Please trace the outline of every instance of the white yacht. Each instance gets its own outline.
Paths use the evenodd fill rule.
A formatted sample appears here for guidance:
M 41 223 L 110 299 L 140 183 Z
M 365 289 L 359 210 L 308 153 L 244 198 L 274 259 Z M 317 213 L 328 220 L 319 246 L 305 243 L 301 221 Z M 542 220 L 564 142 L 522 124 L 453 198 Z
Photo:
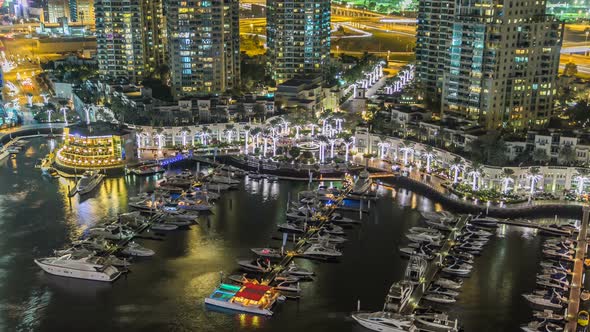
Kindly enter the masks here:
M 104 175 L 98 172 L 86 171 L 82 176 L 78 182 L 76 186 L 76 192 L 82 195 L 89 193 L 97 187 L 105 177 Z
M 116 280 L 122 273 L 115 267 L 111 265 L 106 265 L 100 264 L 89 258 L 89 257 L 77 259 L 73 259 L 71 255 L 69 254 L 64 256 L 35 259 L 34 262 L 46 272 L 53 275 L 90 280 L 109 282 Z
M 267 259 L 257 258 L 259 259 L 251 260 L 238 260 L 238 265 L 243 269 L 249 271 L 257 272 L 262 273 L 268 272 L 272 270 L 270 263 L 271 262 Z
M 126 228 L 120 225 L 116 225 L 110 224 L 112 225 L 107 225 L 103 227 L 93 227 L 88 230 L 88 234 L 93 237 L 99 237 L 112 240 L 118 240 L 127 239 L 133 237 L 134 233 Z
M 341 252 L 333 248 L 328 247 L 321 244 L 313 244 L 305 250 L 303 254 L 307 256 L 317 257 L 330 258 L 334 258 L 342 256 Z
M 372 179 L 370 177 L 370 173 L 366 170 L 364 170 L 360 172 L 357 180 L 354 184 L 350 194 L 353 195 L 360 196 L 370 194 L 371 192 Z
M 431 233 L 411 233 L 406 235 L 406 236 L 410 241 L 414 242 L 423 243 L 427 243 L 439 246 L 441 243 L 442 235 L 435 235 Z
M 359 312 L 351 314 L 352 318 L 365 328 L 375 331 L 386 332 L 414 332 L 418 330 L 414 324 L 412 318 L 389 312 L 379 311 L 380 312 L 366 313 Z

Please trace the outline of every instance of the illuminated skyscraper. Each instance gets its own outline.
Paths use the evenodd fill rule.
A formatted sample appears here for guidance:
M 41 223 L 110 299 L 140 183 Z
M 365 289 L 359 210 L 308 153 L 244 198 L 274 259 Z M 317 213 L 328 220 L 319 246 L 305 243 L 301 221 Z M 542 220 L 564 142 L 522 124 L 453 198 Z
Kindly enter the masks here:
M 166 35 L 166 23 L 165 16 L 163 12 L 163 0 L 142 0 L 142 15 L 144 31 L 143 32 L 143 40 L 147 70 L 151 71 L 166 63 L 167 44 Z
M 239 17 L 239 2 L 234 0 L 190 1 L 167 0 L 165 6 L 167 26 L 168 51 L 173 90 L 175 96 L 180 97 L 223 92 L 239 86 L 240 74 Z
M 269 52 L 268 64 L 272 71 L 272 75 L 278 84 L 295 77 L 321 73 L 330 56 L 330 31 L 331 9 L 330 0 L 267 0 L 267 44 Z
M 58 23 L 58 19 L 66 17 L 70 20 L 70 15 L 69 0 L 47 0 L 47 16 L 45 19 L 45 23 Z
M 94 4 L 94 0 L 69 0 L 70 18 L 72 22 L 80 22 L 84 24 L 92 25 L 95 21 Z
M 475 121 L 490 129 L 503 128 L 522 129 L 547 126 L 553 106 L 553 99 L 557 89 L 556 84 L 563 30 L 563 24 L 552 16 L 545 14 L 545 1 L 509 0 L 459 0 L 452 2 L 436 4 L 421 0 L 419 13 L 417 49 L 417 66 L 418 78 L 428 98 L 440 97 L 442 115 L 452 115 Z
M 97 47 L 97 54 L 100 76 L 104 78 L 125 78 L 133 82 L 139 82 L 144 74 L 145 66 L 143 39 L 143 31 L 141 5 L 138 0 L 95 0 Z

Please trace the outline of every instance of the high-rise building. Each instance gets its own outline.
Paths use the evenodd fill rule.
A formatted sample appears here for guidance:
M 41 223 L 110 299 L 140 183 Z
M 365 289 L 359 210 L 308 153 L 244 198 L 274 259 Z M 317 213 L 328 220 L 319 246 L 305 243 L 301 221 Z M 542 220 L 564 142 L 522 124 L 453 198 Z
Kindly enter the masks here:
M 142 4 L 143 33 L 143 40 L 147 70 L 148 72 L 153 70 L 159 66 L 166 63 L 167 44 L 166 33 L 166 22 L 164 13 L 163 2 L 165 0 L 142 0 Z
M 94 4 L 94 0 L 69 0 L 70 18 L 72 22 L 79 22 L 83 24 L 92 25 L 94 24 L 95 20 Z
M 273 77 L 278 84 L 295 77 L 320 74 L 330 58 L 330 36 L 331 4 L 330 0 L 267 0 L 267 44 L 269 52 L 268 63 Z
M 65 17 L 70 18 L 69 0 L 47 0 L 47 15 L 45 21 L 47 23 L 58 23 L 58 19 Z
M 545 14 L 545 1 L 511 0 L 458 0 L 444 6 L 444 13 L 455 13 L 442 19 L 433 20 L 439 27 L 439 34 L 434 34 L 435 27 L 424 27 L 432 22 L 424 15 L 429 5 L 427 1 L 421 1 L 417 55 L 418 78 L 428 97 L 440 93 L 442 115 L 455 115 L 477 122 L 490 129 L 501 128 L 524 129 L 532 127 L 543 127 L 548 123 L 553 106 L 563 30 L 563 23 L 551 16 Z M 442 17 L 441 10 L 429 12 L 431 16 Z
M 428 0 L 420 0 L 418 9 L 416 43 L 416 78 L 421 82 L 421 88 L 424 93 L 426 98 L 435 99 L 439 98 L 442 91 L 442 79 L 445 68 L 446 55 L 448 51 L 447 43 L 450 38 L 450 34 L 454 12 L 454 6 L 455 0 L 442 0 L 438 1 Z
M 239 26 L 239 2 L 234 0 L 222 0 L 200 1 L 195 2 L 175 0 L 168 0 L 165 5 L 167 28 L 168 53 L 174 96 L 180 97 L 223 92 L 239 86 L 240 72 Z
M 133 82 L 140 81 L 144 74 L 145 66 L 143 37 L 142 15 L 140 2 L 135 0 L 95 0 L 95 6 L 97 45 L 97 54 L 100 76 L 104 78 L 125 78 Z

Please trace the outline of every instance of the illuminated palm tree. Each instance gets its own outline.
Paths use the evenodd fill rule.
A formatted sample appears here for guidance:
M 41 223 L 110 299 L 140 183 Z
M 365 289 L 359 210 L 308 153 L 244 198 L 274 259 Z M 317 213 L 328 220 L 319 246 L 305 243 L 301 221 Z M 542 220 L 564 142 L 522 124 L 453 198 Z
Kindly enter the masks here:
M 526 177 L 530 180 L 530 194 L 533 195 L 535 191 L 537 182 L 541 180 L 543 177 L 539 174 L 540 172 L 539 167 L 530 167 L 528 173 L 530 174 Z
M 502 188 L 503 186 L 502 191 L 505 195 L 509 190 L 509 187 L 510 183 L 514 182 L 514 179 L 512 177 L 513 173 L 514 175 L 514 170 L 513 170 L 509 168 L 505 168 L 503 169 Z

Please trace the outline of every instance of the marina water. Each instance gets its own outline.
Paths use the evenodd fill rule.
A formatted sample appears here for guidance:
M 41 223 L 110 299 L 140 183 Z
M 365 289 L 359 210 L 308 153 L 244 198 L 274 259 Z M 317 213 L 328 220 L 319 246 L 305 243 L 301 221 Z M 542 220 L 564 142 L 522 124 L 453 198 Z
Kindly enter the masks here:
M 153 187 L 157 177 L 125 177 L 108 179 L 87 197 L 67 199 L 68 187 L 73 181 L 42 176 L 40 170 L 34 168 L 35 161 L 45 155 L 52 143 L 44 139 L 34 139 L 16 159 L 5 159 L 0 166 L 0 303 L 0 331 L 294 331 L 365 331 L 348 316 L 360 300 L 362 310 L 381 310 L 386 293 L 391 283 L 403 277 L 407 261 L 399 256 L 398 248 L 404 241 L 404 235 L 409 227 L 421 225 L 419 212 L 443 208 L 428 199 L 404 190 L 379 190 L 380 199 L 371 206 L 371 213 L 363 215 L 363 224 L 347 231 L 349 240 L 343 247 L 343 256 L 337 264 L 297 260 L 300 266 L 313 270 L 317 274 L 313 282 L 302 283 L 302 298 L 298 301 L 288 301 L 278 305 L 272 318 L 212 311 L 204 307 L 203 301 L 220 281 L 220 270 L 227 275 L 237 272 L 236 259 L 251 257 L 250 247 L 280 246 L 280 241 L 271 239 L 277 234 L 276 225 L 283 222 L 288 199 L 307 187 L 306 183 L 282 181 L 276 183 L 243 181 L 238 190 L 226 192 L 216 204 L 211 215 L 199 217 L 199 225 L 167 234 L 163 241 L 140 239 L 136 241 L 157 252 L 152 258 L 134 260 L 129 274 L 112 284 L 99 283 L 52 276 L 43 273 L 33 262 L 34 258 L 48 255 L 84 234 L 84 230 L 103 219 L 127 211 L 128 197 Z M 531 229 L 503 226 L 476 260 L 472 276 L 466 280 L 456 304 L 449 306 L 451 316 L 458 317 L 466 331 L 518 331 L 519 325 L 530 321 L 531 311 L 520 294 L 533 290 L 541 256 L 541 238 Z M 346 212 L 347 216 L 358 218 L 358 212 Z

